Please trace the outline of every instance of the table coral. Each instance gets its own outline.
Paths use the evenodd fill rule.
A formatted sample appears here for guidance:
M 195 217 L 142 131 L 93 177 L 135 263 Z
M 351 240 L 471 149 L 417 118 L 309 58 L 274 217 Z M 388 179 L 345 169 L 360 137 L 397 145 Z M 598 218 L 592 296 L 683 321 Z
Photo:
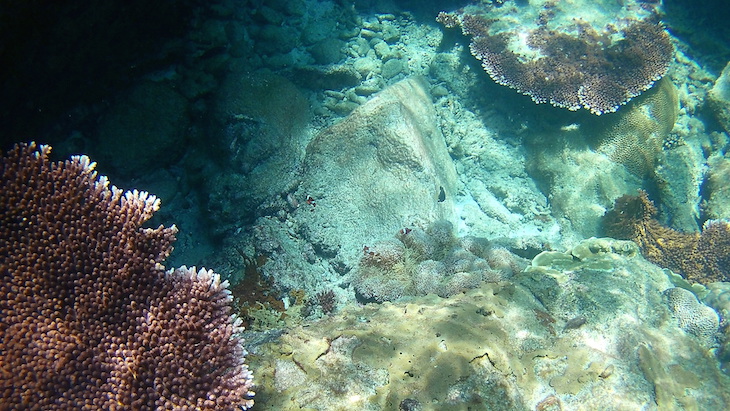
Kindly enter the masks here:
M 583 108 L 597 115 L 618 111 L 619 107 L 649 88 L 666 73 L 674 54 L 674 49 L 668 34 L 652 13 L 641 8 L 633 9 L 628 5 L 618 10 L 591 12 L 589 4 L 583 14 L 580 7 L 547 1 L 540 7 L 532 2 L 528 5 L 515 4 L 496 7 L 491 5 L 469 6 L 452 13 L 440 13 L 436 20 L 448 28 L 460 26 L 464 35 L 471 36 L 470 50 L 493 80 L 531 97 L 535 103 L 547 103 L 574 111 Z M 614 20 L 596 21 L 597 17 L 615 16 Z
M 606 234 L 615 238 L 632 240 L 637 243 L 648 260 L 658 265 L 680 273 L 685 276 L 688 280 L 705 284 L 717 281 L 730 281 L 730 224 L 723 220 L 710 220 L 705 223 L 702 233 L 683 233 L 664 226 L 656 219 L 657 209 L 643 190 L 637 196 L 625 195 L 616 200 L 613 209 L 604 215 L 603 224 Z

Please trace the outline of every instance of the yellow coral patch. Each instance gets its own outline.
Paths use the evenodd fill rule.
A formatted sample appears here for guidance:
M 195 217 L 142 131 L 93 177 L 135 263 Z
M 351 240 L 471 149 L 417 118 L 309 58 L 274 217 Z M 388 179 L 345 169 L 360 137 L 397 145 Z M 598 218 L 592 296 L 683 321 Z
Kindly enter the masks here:
M 631 102 L 627 106 L 616 113 L 608 115 L 595 122 L 594 127 L 604 127 L 604 129 L 595 131 L 598 137 L 598 151 L 605 154 L 613 161 L 623 164 L 633 174 L 642 177 L 652 172 L 656 164 L 657 156 L 661 150 L 665 139 L 674 126 L 677 119 L 679 106 L 677 91 L 671 81 L 665 78 L 656 83 L 653 88 Z M 608 119 L 608 123 L 603 122 L 604 118 Z

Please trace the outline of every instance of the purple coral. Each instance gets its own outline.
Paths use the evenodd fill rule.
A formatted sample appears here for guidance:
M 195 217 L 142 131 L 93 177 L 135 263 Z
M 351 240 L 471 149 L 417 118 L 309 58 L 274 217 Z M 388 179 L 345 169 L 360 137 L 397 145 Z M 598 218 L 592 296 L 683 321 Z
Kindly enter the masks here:
M 236 334 L 242 329 L 230 316 L 228 284 L 212 271 L 183 268 L 166 272 L 161 264 L 170 253 L 177 228 L 141 228 L 159 207 L 159 200 L 143 192 L 123 192 L 93 171 L 94 165 L 83 155 L 64 162 L 50 162 L 50 146 L 17 145 L 2 160 L 2 181 L 0 185 L 0 272 L 2 279 L 0 286 L 0 351 L 2 355 L 0 385 L 3 407 L 14 409 L 200 409 L 217 410 L 249 408 L 253 404 L 251 375 L 243 361 L 245 352 Z

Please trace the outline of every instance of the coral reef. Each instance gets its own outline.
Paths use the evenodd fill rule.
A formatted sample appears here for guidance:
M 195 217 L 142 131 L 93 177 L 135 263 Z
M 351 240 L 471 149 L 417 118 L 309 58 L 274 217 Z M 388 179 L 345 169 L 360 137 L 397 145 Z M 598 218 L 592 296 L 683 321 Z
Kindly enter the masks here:
M 716 281 L 728 281 L 730 277 L 730 223 L 722 220 L 707 220 L 701 233 L 683 233 L 664 226 L 655 218 L 657 210 L 645 191 L 640 191 L 637 196 L 625 195 L 616 200 L 613 209 L 605 214 L 603 221 L 604 230 L 607 235 L 621 239 L 628 239 L 636 242 L 648 260 L 663 267 L 679 272 L 691 281 L 707 284 Z
M 720 360 L 721 368 L 726 374 L 730 375 L 730 283 L 726 282 L 719 282 L 708 285 L 709 293 L 701 300 L 706 304 L 711 307 L 719 314 L 721 319 L 720 330 L 718 334 L 719 346 L 717 353 L 718 359 Z
M 711 308 L 699 302 L 696 296 L 690 291 L 683 288 L 675 287 L 666 290 L 663 292 L 670 310 L 673 315 L 676 319 L 680 328 L 684 331 L 697 337 L 705 344 L 709 346 L 713 343 L 720 324 L 719 318 L 717 312 Z
M 630 101 L 618 112 L 597 116 L 568 114 L 574 123 L 559 128 L 551 127 L 543 132 L 529 132 L 525 145 L 532 151 L 527 161 L 528 169 L 535 180 L 544 185 L 554 215 L 566 217 L 561 220 L 565 233 L 575 232 L 582 238 L 600 235 L 601 218 L 619 196 L 636 191 L 647 184 L 646 180 L 654 181 L 661 187 L 665 206 L 672 210 L 673 224 L 687 231 L 698 229 L 692 210 L 696 202 L 692 198 L 693 189 L 690 164 L 674 150 L 666 149 L 664 143 L 673 136 L 679 112 L 678 93 L 674 82 L 665 76 L 650 89 Z M 674 157 L 668 159 L 669 151 Z
M 440 13 L 437 20 L 449 28 L 460 26 L 464 35 L 471 37 L 470 50 L 493 80 L 529 96 L 536 103 L 547 103 L 572 110 L 584 108 L 595 114 L 615 112 L 619 107 L 649 88 L 666 73 L 674 54 L 674 49 L 667 31 L 650 16 L 640 19 L 627 19 L 628 23 L 621 30 L 621 35 L 617 36 L 615 22 L 596 29 L 580 15 L 568 26 L 557 26 L 552 23 L 556 14 L 565 14 L 567 8 L 575 7 L 547 1 L 543 6 L 546 11 L 539 16 L 533 16 L 520 8 L 533 9 L 540 8 L 536 4 L 499 7 L 466 7 L 452 13 Z M 526 29 L 524 23 L 516 24 L 517 29 L 507 30 L 502 22 L 502 9 L 507 9 L 514 15 L 520 15 L 525 19 L 537 17 L 537 26 L 532 30 Z
M 75 156 L 64 162 L 50 162 L 50 146 L 17 145 L 2 159 L 0 195 L 0 305 L 1 311 L 0 335 L 2 408 L 25 409 L 238 409 L 253 406 L 251 373 L 243 362 L 245 353 L 237 333 L 243 330 L 230 314 L 228 283 L 211 271 L 184 267 L 166 272 L 161 264 L 171 251 L 177 228 L 145 228 L 141 227 L 159 207 L 159 200 L 145 192 L 126 192 L 111 186 L 105 176 L 98 177 L 87 156 Z
M 634 243 L 610 239 L 590 239 L 577 246 L 559 261 L 578 260 L 577 264 L 561 266 L 557 258 L 539 257 L 528 272 L 515 275 L 509 282 L 488 283 L 447 298 L 430 295 L 381 304 L 352 305 L 312 325 L 287 330 L 279 339 L 259 346 L 254 361 L 263 394 L 258 404 L 266 409 L 288 410 L 311 409 L 408 410 L 449 409 L 534 410 L 622 408 L 633 409 L 690 409 L 724 409 L 730 398 L 730 379 L 719 370 L 711 352 L 693 336 L 680 332 L 661 293 L 672 286 L 663 270 L 641 258 Z M 568 281 L 558 284 L 554 278 L 564 278 Z
M 716 80 L 713 87 L 709 90 L 707 103 L 712 110 L 717 119 L 723 127 L 726 132 L 730 132 L 730 110 L 729 106 L 730 102 L 730 63 L 728 63 L 720 75 Z
M 319 306 L 322 312 L 326 315 L 333 314 L 337 306 L 336 296 L 333 290 L 327 290 L 326 291 L 322 291 L 316 294 L 313 301 Z
M 257 323 L 256 320 L 261 320 L 262 314 L 267 313 L 267 318 L 271 318 L 274 323 L 280 320 L 285 310 L 283 302 L 277 298 L 277 293 L 273 290 L 271 281 L 262 277 L 260 271 L 260 267 L 268 261 L 266 256 L 260 255 L 255 258 L 244 257 L 246 263 L 244 267 L 243 278 L 231 287 L 231 291 L 233 298 L 233 306 L 244 327 L 251 330 L 253 325 L 257 328 L 264 324 Z M 265 325 L 272 326 L 270 323 Z
M 677 119 L 679 107 L 677 92 L 676 88 L 669 79 L 664 78 L 648 91 L 632 101 L 627 107 L 609 118 L 608 124 L 601 123 L 597 135 L 599 140 L 597 151 L 607 155 L 611 160 L 622 164 L 633 174 L 639 177 L 644 177 L 653 171 L 657 162 L 659 152 L 663 149 L 665 140 L 674 126 Z
M 437 221 L 424 230 L 417 228 L 405 228 L 399 231 L 395 239 L 377 242 L 372 246 L 364 246 L 361 260 L 353 279 L 354 287 L 363 297 L 380 301 L 392 301 L 404 296 L 426 295 L 431 293 L 446 297 L 478 286 L 482 281 L 497 282 L 510 277 L 524 267 L 521 259 L 502 247 L 490 247 L 486 240 L 472 237 L 456 238 L 451 224 L 446 221 Z

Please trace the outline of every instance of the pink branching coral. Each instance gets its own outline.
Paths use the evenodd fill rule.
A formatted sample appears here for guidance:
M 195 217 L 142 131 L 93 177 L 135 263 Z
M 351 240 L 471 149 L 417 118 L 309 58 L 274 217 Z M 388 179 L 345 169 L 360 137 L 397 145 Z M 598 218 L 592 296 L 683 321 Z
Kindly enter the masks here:
M 49 160 L 50 146 L 17 145 L 2 160 L 0 190 L 0 345 L 0 402 L 3 409 L 81 410 L 86 409 L 148 409 L 211 410 L 246 409 L 253 405 L 251 375 L 243 361 L 245 352 L 236 333 L 242 330 L 230 314 L 228 284 L 212 271 L 184 267 L 166 272 L 161 264 L 170 253 L 177 228 L 141 228 L 159 207 L 159 200 L 144 192 L 123 192 L 93 171 L 94 166 L 85 155 L 61 163 Z
M 577 22 L 572 34 L 551 28 L 543 21 L 535 30 L 519 33 L 497 32 L 491 29 L 496 20 L 489 17 L 488 13 L 469 13 L 463 9 L 452 13 L 440 13 L 436 20 L 448 28 L 460 26 L 464 35 L 471 36 L 470 50 L 473 56 L 480 60 L 484 69 L 494 81 L 529 96 L 537 103 L 547 103 L 574 111 L 583 108 L 598 115 L 617 111 L 619 107 L 649 88 L 666 73 L 674 54 L 674 49 L 668 34 L 661 25 L 648 19 L 633 21 L 623 29 L 619 40 L 611 40 L 618 33 L 599 32 L 587 24 Z M 514 50 L 514 36 L 523 36 L 531 55 L 527 56 Z

